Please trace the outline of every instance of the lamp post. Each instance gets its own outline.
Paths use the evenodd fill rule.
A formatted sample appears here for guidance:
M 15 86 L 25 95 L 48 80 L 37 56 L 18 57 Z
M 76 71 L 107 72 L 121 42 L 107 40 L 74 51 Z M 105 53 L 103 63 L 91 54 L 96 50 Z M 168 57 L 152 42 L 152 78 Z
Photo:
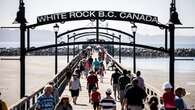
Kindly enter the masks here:
M 55 74 L 57 74 L 58 70 L 58 65 L 57 52 L 57 46 L 55 46 Z M 59 29 L 59 25 L 57 24 L 56 23 L 53 27 L 55 34 L 55 45 L 57 45 L 57 36 Z
M 170 40 L 170 46 L 169 53 L 170 59 L 169 66 L 170 64 L 169 71 L 169 81 L 173 87 L 172 90 L 174 90 L 174 70 L 175 58 L 174 54 L 175 46 L 175 24 L 180 24 L 181 26 L 181 23 L 178 17 L 178 13 L 176 11 L 176 5 L 175 0 L 172 0 L 172 3 L 169 5 L 171 5 L 170 10 L 170 17 L 169 24 Z
M 23 0 L 20 0 L 19 3 L 19 12 L 18 10 L 17 15 L 15 21 L 12 23 L 15 24 L 19 23 L 20 25 L 20 98 L 23 98 L 25 95 L 25 56 L 26 52 L 25 45 L 25 38 L 26 24 L 27 22 L 25 16 L 25 9 Z
M 137 30 L 137 26 L 135 24 L 132 26 L 131 27 L 133 34 L 133 44 L 134 42 L 133 49 L 133 72 L 136 73 L 136 51 L 135 48 L 136 50 L 135 45 L 135 39 L 136 41 L 135 37 L 136 39 L 135 35 Z

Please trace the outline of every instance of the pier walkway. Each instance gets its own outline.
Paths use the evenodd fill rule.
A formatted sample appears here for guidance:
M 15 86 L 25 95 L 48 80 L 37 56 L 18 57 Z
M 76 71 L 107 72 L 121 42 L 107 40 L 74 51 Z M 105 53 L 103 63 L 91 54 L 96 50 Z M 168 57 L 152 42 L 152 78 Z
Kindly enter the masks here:
M 80 94 L 77 101 L 77 103 L 75 106 L 72 102 L 72 100 L 70 97 L 71 101 L 71 105 L 73 106 L 73 110 L 93 110 L 93 107 L 91 103 L 89 103 L 88 92 L 87 88 L 86 90 L 87 86 L 86 88 L 87 83 L 86 78 L 82 77 L 84 78 L 81 77 L 80 82 L 81 80 L 82 91 L 81 89 Z M 101 98 L 105 97 L 105 92 L 107 88 L 108 88 L 112 89 L 112 85 L 111 87 L 110 82 L 111 74 L 115 71 L 106 71 L 106 73 L 103 80 L 103 83 L 100 83 L 99 81 L 99 88 L 98 90 L 101 94 Z M 71 97 L 70 92 L 68 89 L 68 87 L 66 87 L 65 91 L 61 94 L 63 95 L 67 95 Z M 120 110 L 121 108 L 120 103 L 119 101 L 115 101 L 117 102 L 117 110 Z M 112 95 L 113 97 L 113 92 Z
M 81 53 L 74 57 L 71 62 L 67 64 L 65 68 L 55 76 L 55 78 L 50 81 L 52 81 L 56 84 L 55 85 L 58 89 L 60 95 L 67 95 L 70 97 L 71 97 L 68 85 L 72 75 L 74 71 L 78 65 L 81 60 L 82 52 Z M 89 103 L 88 93 L 87 86 L 87 81 L 85 77 L 83 76 L 82 75 L 80 79 L 81 83 L 82 89 L 80 92 L 80 94 L 77 101 L 77 104 L 73 104 L 72 102 L 72 98 L 70 98 L 71 104 L 73 106 L 73 110 L 93 110 L 93 107 L 91 103 Z M 30 96 L 27 96 L 21 99 L 15 104 L 10 107 L 10 110 L 35 110 L 36 101 L 39 96 L 43 93 L 43 87 L 42 87 Z M 105 74 L 103 79 L 103 83 L 102 84 L 99 80 L 99 88 L 98 90 L 101 94 L 101 98 L 103 98 L 107 95 L 105 95 L 105 91 L 109 88 L 112 89 L 112 87 L 110 83 L 111 76 L 114 71 L 107 69 L 106 70 L 106 74 Z M 118 68 L 121 73 L 125 68 L 120 65 L 119 63 L 114 60 L 114 58 L 107 53 L 106 55 L 109 60 L 109 62 L 112 62 L 114 68 Z M 159 97 L 159 93 L 157 91 L 146 84 L 146 88 L 145 89 L 147 94 L 150 95 L 155 95 L 158 97 Z M 121 106 L 119 101 L 118 100 L 116 101 L 117 105 L 117 110 L 121 110 Z M 93 58 L 97 58 L 98 54 L 97 53 L 93 53 Z M 107 68 L 107 65 L 104 66 Z M 112 92 L 112 96 L 113 98 L 113 94 Z

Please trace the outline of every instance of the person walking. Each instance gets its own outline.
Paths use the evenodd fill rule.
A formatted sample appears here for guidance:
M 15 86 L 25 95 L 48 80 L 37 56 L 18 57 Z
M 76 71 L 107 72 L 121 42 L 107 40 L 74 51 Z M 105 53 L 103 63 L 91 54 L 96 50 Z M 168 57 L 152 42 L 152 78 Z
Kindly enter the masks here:
M 101 100 L 100 103 L 101 110 L 116 110 L 116 104 L 115 100 L 111 97 L 111 94 L 112 92 L 110 88 L 109 87 L 106 91 L 106 97 Z
M 8 106 L 7 106 L 6 102 L 1 99 L 0 100 L 0 110 L 8 110 Z M 1 93 L 0 91 L 0 95 L 1 97 Z
M 67 96 L 62 96 L 60 100 L 55 107 L 55 109 L 53 110 L 73 110 L 72 106 L 69 101 L 69 97 Z
M 77 99 L 79 95 L 79 91 L 81 90 L 81 86 L 79 78 L 78 79 L 77 74 L 73 74 L 73 78 L 71 80 L 69 84 L 69 90 L 71 91 L 71 95 L 73 99 L 73 103 L 76 104 Z
M 100 92 L 98 92 L 96 87 L 94 87 L 92 91 L 91 98 L 91 99 L 93 106 L 94 110 L 99 110 L 100 108 L 99 107 L 100 99 L 101 101 L 101 96 Z
M 100 78 L 100 82 L 103 83 L 103 78 L 105 73 L 106 73 L 104 64 L 102 63 L 104 62 L 100 62 L 100 65 L 98 73 L 99 73 Z
M 140 76 L 141 74 L 140 70 L 139 72 L 138 70 L 136 74 L 136 78 L 138 81 L 138 86 L 143 89 L 145 89 L 144 79 Z
M 47 84 L 51 85 L 53 87 L 53 91 L 52 94 L 54 98 L 55 104 L 57 104 L 59 100 L 59 94 L 58 90 L 55 86 L 53 81 L 52 81 Z
M 123 102 L 122 108 L 126 108 L 128 110 L 142 110 L 144 108 L 143 103 L 143 101 L 147 96 L 146 92 L 141 88 L 138 86 L 138 81 L 139 80 L 135 79 L 132 81 L 132 86 L 128 88 L 127 88 L 124 99 L 124 104 Z
M 90 74 L 87 78 L 87 87 L 88 91 L 89 101 L 90 103 L 90 96 L 91 92 L 94 87 L 99 88 L 98 84 L 98 80 L 97 76 L 94 71 L 90 71 Z
M 36 104 L 36 110 L 53 110 L 55 106 L 55 100 L 52 94 L 53 90 L 53 87 L 50 85 L 46 85 L 44 88 L 44 93 L 38 97 Z
M 119 82 L 119 87 L 120 101 L 121 105 L 123 105 L 123 101 L 125 94 L 125 89 L 126 85 L 130 83 L 130 78 L 126 75 L 128 74 L 127 70 L 123 70 L 123 75 L 119 77 L 118 84 Z
M 119 72 L 118 68 L 116 68 L 114 73 L 112 74 L 110 84 L 111 82 L 111 84 L 113 88 L 115 101 L 116 99 L 116 91 L 118 95 L 118 99 L 119 97 L 119 83 L 118 82 L 119 78 L 121 75 Z
M 100 63 L 96 57 L 94 63 L 93 61 L 93 66 L 96 73 L 99 69 L 100 65 Z

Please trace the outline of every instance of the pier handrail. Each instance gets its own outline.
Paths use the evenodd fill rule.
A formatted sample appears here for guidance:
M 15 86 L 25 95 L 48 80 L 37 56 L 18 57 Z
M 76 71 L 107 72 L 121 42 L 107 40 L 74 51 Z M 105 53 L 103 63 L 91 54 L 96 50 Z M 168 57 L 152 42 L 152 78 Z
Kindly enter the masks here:
M 57 89 L 58 87 L 59 94 L 60 96 L 68 83 L 72 75 L 72 74 L 77 66 L 79 62 L 81 57 L 80 56 L 81 53 L 80 53 L 74 57 L 70 63 L 68 63 L 66 67 L 54 77 L 51 81 L 54 82 L 54 85 Z M 35 92 L 29 96 L 27 96 L 21 99 L 17 102 L 8 108 L 10 108 L 10 110 L 34 110 L 35 108 L 36 101 L 37 99 L 43 92 L 44 87 L 43 87 L 39 89 Z
M 150 96 L 154 96 L 158 97 L 158 98 L 160 102 L 160 98 L 162 94 L 162 92 L 161 92 L 151 85 L 145 82 L 145 89 L 146 93 Z M 121 73 L 124 71 L 122 70 L 126 70 L 124 69 L 129 70 L 124 67 L 113 58 L 110 54 L 106 53 L 108 58 L 110 58 L 108 59 L 112 61 L 115 68 L 118 68 Z M 136 74 L 131 74 L 133 76 Z

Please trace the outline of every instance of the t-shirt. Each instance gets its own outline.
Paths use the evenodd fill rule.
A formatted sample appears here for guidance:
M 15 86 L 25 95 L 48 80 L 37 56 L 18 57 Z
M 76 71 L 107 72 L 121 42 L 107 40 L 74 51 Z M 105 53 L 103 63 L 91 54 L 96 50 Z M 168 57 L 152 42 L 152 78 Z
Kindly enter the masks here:
M 143 89 L 145 88 L 144 81 L 144 79 L 142 77 L 139 76 L 135 78 L 138 80 L 138 86 Z
M 167 92 L 163 94 L 163 99 L 165 109 L 166 108 L 175 108 L 175 96 L 173 92 Z
M 91 84 L 96 84 L 98 81 L 98 79 L 96 75 L 89 75 L 87 78 L 87 80 L 88 84 L 93 85 Z
M 53 110 L 55 106 L 55 104 L 54 97 L 52 95 L 48 96 L 44 95 L 42 95 L 38 97 L 37 101 L 36 108 L 43 110 Z
M 118 84 L 119 76 L 120 78 L 121 74 L 117 72 L 118 73 L 113 73 L 112 76 L 113 80 L 113 84 Z
M 186 109 L 185 106 L 183 99 L 180 97 L 176 96 L 175 99 L 176 108 L 179 110 L 183 110 Z
M 95 102 L 100 102 L 100 98 L 101 96 L 99 92 L 97 91 L 93 92 L 92 91 L 91 98 L 92 96 L 92 101 Z
M 141 106 L 143 104 L 143 100 L 147 95 L 145 91 L 141 88 L 137 86 L 130 86 L 126 91 L 125 98 L 127 99 L 127 103 L 128 105 L 132 105 Z
M 95 69 L 99 69 L 100 63 L 98 60 L 95 60 L 93 63 L 93 65 Z
M 77 79 L 73 80 L 70 81 L 71 85 L 70 89 L 73 90 L 78 90 L 80 87 L 80 81 L 77 77 Z
M 102 108 L 102 110 L 114 110 L 112 109 L 116 107 L 116 103 L 114 99 L 112 98 L 105 98 L 101 100 L 100 105 Z
M 126 85 L 129 83 L 130 83 L 130 78 L 127 76 L 120 76 L 119 79 L 119 86 L 120 90 L 125 90 Z

